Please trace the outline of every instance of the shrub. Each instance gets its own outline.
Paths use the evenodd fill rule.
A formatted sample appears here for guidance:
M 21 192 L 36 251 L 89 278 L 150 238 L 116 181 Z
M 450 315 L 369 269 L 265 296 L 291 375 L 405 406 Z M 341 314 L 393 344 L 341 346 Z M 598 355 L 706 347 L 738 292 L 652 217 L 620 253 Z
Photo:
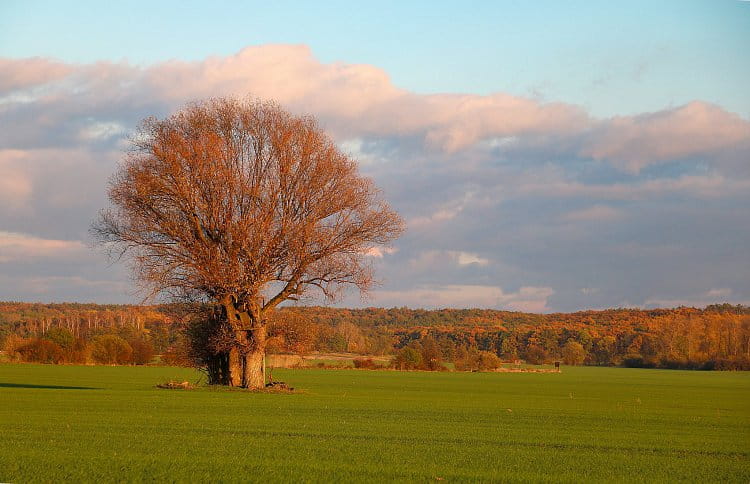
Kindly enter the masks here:
M 476 367 L 480 370 L 491 370 L 500 367 L 502 363 L 498 356 L 495 353 L 487 351 L 480 351 L 478 355 Z
M 642 355 L 632 353 L 627 355 L 623 358 L 622 365 L 629 368 L 653 368 L 657 365 L 653 361 L 645 359 Z
M 354 358 L 353 363 L 355 368 L 369 369 L 373 369 L 379 366 L 370 358 Z
M 407 346 L 402 348 L 398 351 L 394 360 L 394 367 L 404 370 L 407 369 L 415 369 L 420 367 L 422 363 L 422 356 L 419 350 Z
M 120 337 L 115 335 L 103 335 L 94 339 L 92 343 L 92 357 L 97 363 L 108 364 L 125 364 L 132 363 L 133 349 L 127 341 Z
M 688 360 L 680 358 L 663 358 L 660 363 L 659 367 L 669 369 L 692 369 L 692 365 Z
M 55 328 L 50 328 L 42 338 L 53 342 L 57 344 L 62 348 L 66 350 L 71 349 L 75 342 L 75 338 L 73 334 L 68 330 L 64 328 L 54 327 Z
M 535 364 L 542 364 L 547 361 L 549 357 L 547 351 L 541 347 L 536 345 L 529 345 L 525 353 L 525 358 L 528 363 Z
M 711 365 L 712 369 L 718 370 L 733 371 L 746 371 L 750 370 L 750 358 L 746 357 L 738 356 L 740 357 L 728 358 L 721 358 L 711 361 Z
M 466 346 L 459 346 L 454 353 L 453 361 L 456 370 L 465 371 L 474 369 L 474 365 L 476 350 L 469 351 Z
M 563 362 L 567 365 L 581 365 L 585 360 L 586 356 L 586 352 L 583 346 L 579 343 L 575 341 L 568 341 L 563 348 L 562 353 L 562 358 Z
M 91 347 L 82 339 L 75 339 L 71 347 L 64 350 L 65 354 L 65 361 L 71 363 L 89 363 L 91 359 Z
M 287 352 L 300 354 L 309 352 L 312 348 L 318 335 L 317 326 L 307 318 L 296 312 L 287 310 L 274 313 L 269 324 L 268 330 L 267 351 L 269 345 L 276 345 L 276 353 Z
M 188 349 L 185 344 L 178 343 L 168 348 L 161 356 L 161 362 L 169 366 L 192 367 L 196 366 L 195 363 L 196 360 L 189 354 Z
M 135 365 L 144 365 L 150 363 L 154 356 L 154 349 L 150 342 L 142 339 L 136 339 L 129 342 L 133 352 L 132 355 L 132 360 Z
M 456 352 L 456 356 L 454 360 L 455 369 L 461 371 L 474 371 L 489 370 L 497 368 L 501 366 L 502 362 L 498 356 L 494 352 L 486 351 L 480 351 L 474 348 L 465 349 L 467 348 L 460 347 Z
M 21 359 L 21 355 L 18 353 L 18 349 L 22 347 L 31 342 L 31 340 L 12 334 L 7 336 L 5 340 L 3 345 L 3 349 L 9 361 L 16 361 Z
M 27 362 L 50 363 L 56 364 L 62 362 L 64 358 L 64 353 L 60 345 L 46 339 L 36 339 L 20 347 L 16 350 L 23 361 Z
M 443 369 L 441 349 L 434 338 L 428 336 L 421 341 L 421 357 L 424 369 L 435 371 Z

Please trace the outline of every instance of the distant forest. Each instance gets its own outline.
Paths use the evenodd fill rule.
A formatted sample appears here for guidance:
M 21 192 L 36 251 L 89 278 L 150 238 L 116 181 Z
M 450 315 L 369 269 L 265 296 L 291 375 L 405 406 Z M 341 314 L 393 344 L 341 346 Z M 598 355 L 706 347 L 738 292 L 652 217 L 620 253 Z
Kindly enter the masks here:
M 451 361 L 457 369 L 476 369 L 520 360 L 533 364 L 561 361 L 565 364 L 719 370 L 750 370 L 750 306 L 719 304 L 700 309 L 682 307 L 674 309 L 617 309 L 569 313 L 537 314 L 492 310 L 468 309 L 423 310 L 403 308 L 344 309 L 325 307 L 286 307 L 276 312 L 269 328 L 269 353 L 347 352 L 364 355 L 393 355 L 397 367 L 436 369 Z M 190 361 L 188 338 L 194 312 L 184 305 L 132 306 L 128 305 L 48 304 L 0 302 L 0 346 L 8 360 L 65 363 L 148 364 L 159 354 L 165 363 L 189 365 Z

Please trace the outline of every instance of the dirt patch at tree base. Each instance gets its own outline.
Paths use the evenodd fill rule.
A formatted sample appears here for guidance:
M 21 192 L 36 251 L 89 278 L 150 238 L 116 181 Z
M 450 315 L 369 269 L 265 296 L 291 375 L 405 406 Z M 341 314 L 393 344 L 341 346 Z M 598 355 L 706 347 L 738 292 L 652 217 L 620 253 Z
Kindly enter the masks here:
M 525 373 L 561 373 L 561 370 L 557 369 L 552 369 L 542 368 L 544 369 L 536 368 L 496 368 L 498 369 L 485 370 L 483 371 L 490 372 L 502 372 Z
M 265 387 L 265 391 L 270 392 L 294 392 L 295 389 L 284 382 L 276 381 L 272 381 L 267 383 Z
M 196 388 L 194 385 L 187 381 L 179 382 L 170 380 L 170 381 L 156 385 L 157 388 L 164 389 L 189 390 Z

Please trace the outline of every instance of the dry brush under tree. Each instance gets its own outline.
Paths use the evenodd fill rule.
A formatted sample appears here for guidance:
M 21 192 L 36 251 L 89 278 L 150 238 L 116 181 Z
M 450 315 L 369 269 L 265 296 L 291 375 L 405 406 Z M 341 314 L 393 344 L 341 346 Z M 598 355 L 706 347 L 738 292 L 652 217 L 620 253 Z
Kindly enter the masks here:
M 333 300 L 347 284 L 365 291 L 373 284 L 373 273 L 366 254 L 374 247 L 390 243 L 404 230 L 403 220 L 381 198 L 372 181 L 359 175 L 356 161 L 340 151 L 312 117 L 294 117 L 273 102 L 223 98 L 190 105 L 166 119 L 146 118 L 132 140 L 132 148 L 111 180 L 109 196 L 113 208 L 102 211 L 92 228 L 95 238 L 117 255 L 129 255 L 137 278 L 153 294 L 184 300 L 211 303 L 203 324 L 203 357 L 212 383 L 255 388 L 265 385 L 264 362 L 267 321 L 272 311 L 283 301 L 294 300 L 313 291 Z

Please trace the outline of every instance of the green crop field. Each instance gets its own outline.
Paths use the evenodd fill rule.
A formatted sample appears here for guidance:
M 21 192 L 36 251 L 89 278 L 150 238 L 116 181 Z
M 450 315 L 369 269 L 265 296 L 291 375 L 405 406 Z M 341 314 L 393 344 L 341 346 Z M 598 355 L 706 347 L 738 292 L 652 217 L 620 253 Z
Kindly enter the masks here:
M 226 481 L 474 481 L 685 481 L 750 482 L 750 374 L 599 368 L 565 368 L 562 374 L 505 373 L 438 373 L 346 370 L 275 370 L 273 374 L 301 390 L 293 394 L 274 394 L 201 388 L 194 390 L 157 390 L 154 385 L 171 378 L 197 380 L 198 374 L 190 370 L 164 367 L 99 367 L 0 365 L 0 482 L 161 481 L 201 482 Z

